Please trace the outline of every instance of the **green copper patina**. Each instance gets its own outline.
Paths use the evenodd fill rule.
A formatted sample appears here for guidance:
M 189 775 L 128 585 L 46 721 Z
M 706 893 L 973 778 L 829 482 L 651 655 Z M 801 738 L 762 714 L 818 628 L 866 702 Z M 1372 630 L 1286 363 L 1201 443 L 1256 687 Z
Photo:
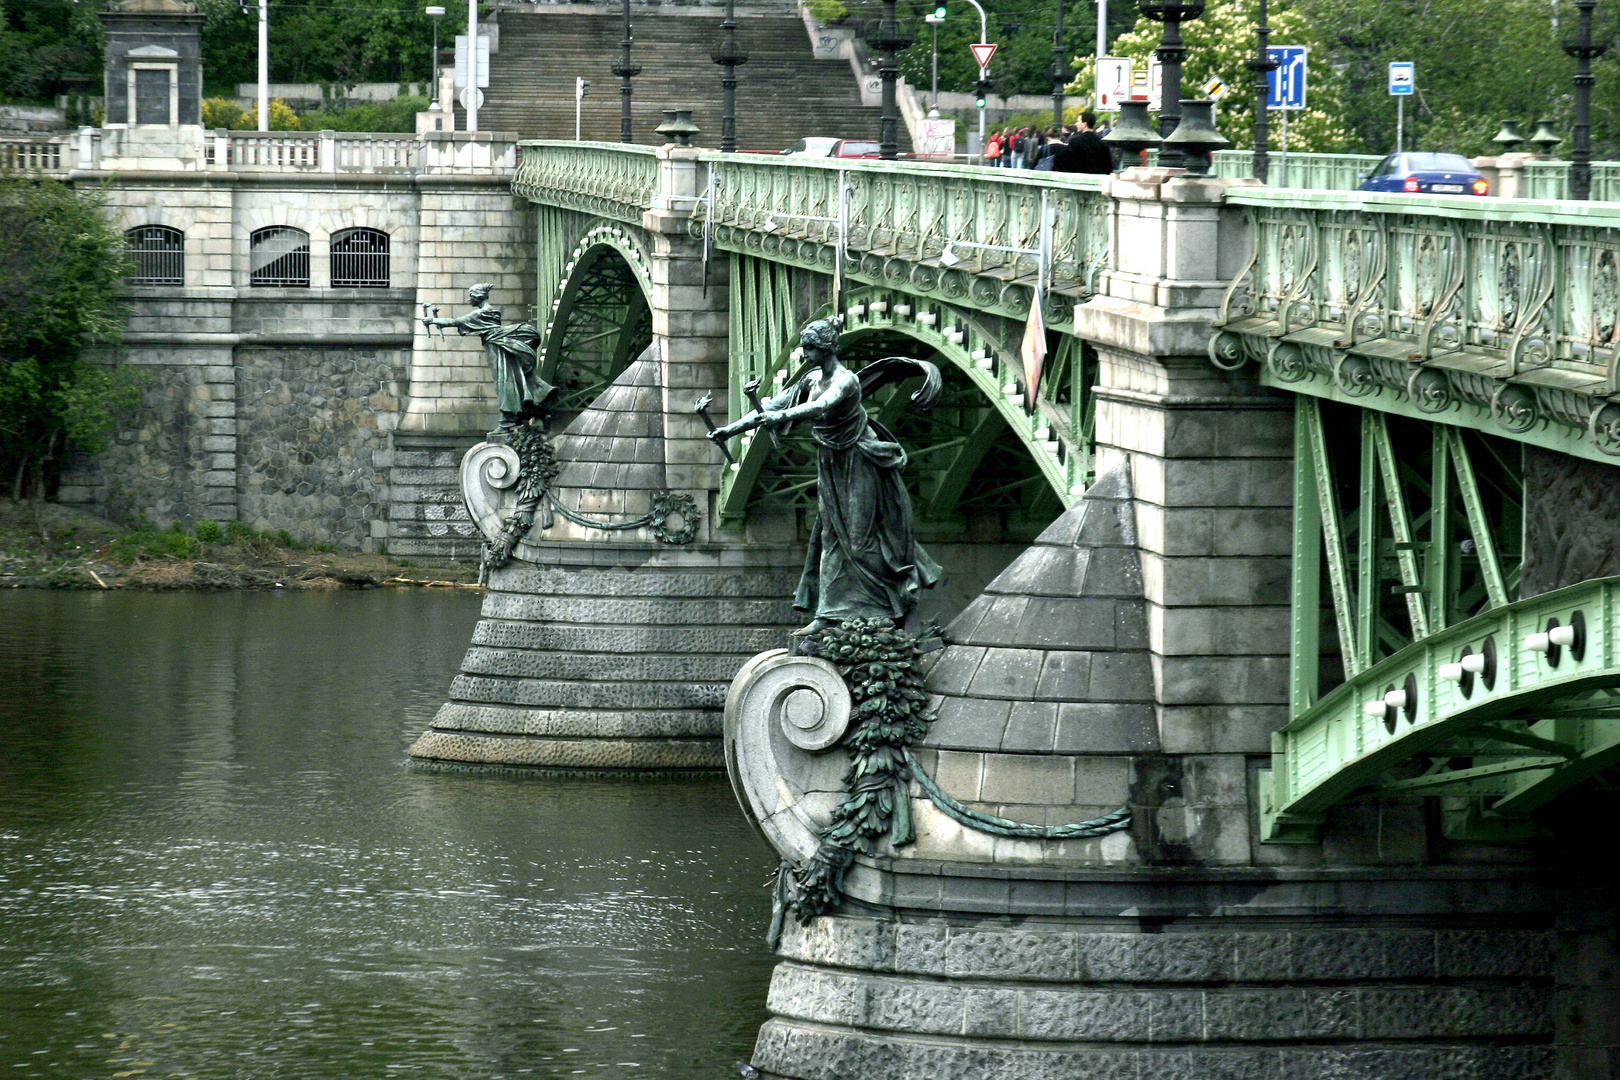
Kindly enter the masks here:
M 468 298 L 474 310 L 454 320 L 428 316 L 421 321 L 428 327 L 455 327 L 461 335 L 476 335 L 481 338 L 497 391 L 502 431 L 512 432 L 520 422 L 543 415 L 545 402 L 554 388 L 538 376 L 536 368 L 537 331 L 532 323 L 503 324 L 501 312 L 489 301 L 494 284 L 478 283 L 468 289 Z
M 914 611 L 920 589 L 933 587 L 943 572 L 915 540 L 911 502 L 901 476 L 908 455 L 891 433 L 862 407 L 862 399 L 883 385 L 921 376 L 925 383 L 911 396 L 914 407 L 929 409 L 940 394 L 941 376 L 934 364 L 895 356 L 871 363 L 857 375 L 838 361 L 838 322 L 824 318 L 810 323 L 800 333 L 801 346 L 812 370 L 791 387 L 733 423 L 713 430 L 710 435 L 717 443 L 761 426 L 777 430 L 808 419 L 818 451 L 818 524 L 809 541 L 805 567 L 794 601 L 795 608 L 813 613 L 814 619 L 800 633 L 812 635 L 835 623 L 876 618 L 904 622 Z

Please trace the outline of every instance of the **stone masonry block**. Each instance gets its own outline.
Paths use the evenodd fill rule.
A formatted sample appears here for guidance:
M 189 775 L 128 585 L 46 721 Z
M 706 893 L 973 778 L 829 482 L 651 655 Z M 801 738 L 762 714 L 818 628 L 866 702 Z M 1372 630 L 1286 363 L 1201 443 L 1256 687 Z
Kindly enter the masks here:
M 1076 961 L 1077 936 L 1071 932 L 1005 930 L 983 931 L 967 929 L 953 929 L 950 934 L 946 954 L 946 974 L 953 978 L 1050 981 L 1073 979 Z
M 1071 802 L 1075 788 L 1074 763 L 1067 757 L 1055 757 L 1036 754 L 1014 754 L 1000 753 L 985 755 L 981 801 L 991 803 L 1062 805 Z
M 1019 699 L 1028 699 L 1038 685 L 1043 656 L 1039 651 L 1020 649 L 990 648 L 986 652 L 970 685 L 969 692 L 977 696 Z
M 926 745 L 959 749 L 994 750 L 999 748 L 1010 710 L 1011 702 L 971 698 L 953 698 L 944 698 L 940 705 L 935 719 L 925 740 Z

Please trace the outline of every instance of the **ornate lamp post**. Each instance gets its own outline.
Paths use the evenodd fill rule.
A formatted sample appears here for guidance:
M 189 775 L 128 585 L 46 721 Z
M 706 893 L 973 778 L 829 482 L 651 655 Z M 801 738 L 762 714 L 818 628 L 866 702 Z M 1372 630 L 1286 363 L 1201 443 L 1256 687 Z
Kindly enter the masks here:
M 746 62 L 747 57 L 737 51 L 735 33 L 737 24 L 734 15 L 734 0 L 727 0 L 725 20 L 720 24 L 723 31 L 723 41 L 720 50 L 712 55 L 713 62 L 722 66 L 723 108 L 721 143 L 721 151 L 729 153 L 736 151 L 735 111 L 736 67 Z
M 1156 54 L 1162 65 L 1162 80 L 1159 134 L 1168 139 L 1180 122 L 1181 68 L 1186 52 L 1180 33 L 1181 23 L 1201 16 L 1205 9 L 1205 0 L 1139 0 L 1139 11 L 1149 19 L 1163 24 L 1164 30 Z M 1159 164 L 1178 168 L 1182 163 L 1182 153 L 1168 144 L 1161 149 Z
M 1571 198 L 1579 200 L 1590 199 L 1591 172 L 1590 121 L 1591 91 L 1593 83 L 1592 60 L 1607 50 L 1607 44 L 1595 44 L 1592 39 L 1592 19 L 1597 0 L 1576 0 L 1575 5 L 1579 14 L 1578 35 L 1576 41 L 1564 44 L 1564 51 L 1577 60 L 1577 69 L 1573 81 L 1575 89 L 1574 115 L 1572 128 L 1573 140 L 1571 155 Z
M 898 133 L 899 119 L 897 101 L 897 84 L 899 69 L 896 52 L 910 45 L 912 40 L 901 37 L 897 21 L 895 0 L 885 0 L 876 43 L 882 55 L 880 74 L 882 82 L 880 133 L 880 159 L 896 159 L 898 152 Z
M 1255 59 L 1249 61 L 1246 66 L 1255 73 L 1256 111 L 1254 129 L 1255 137 L 1252 170 L 1254 178 L 1263 183 L 1267 182 L 1269 173 L 1268 138 L 1268 105 L 1270 94 L 1269 72 L 1278 69 L 1279 63 L 1270 56 L 1267 44 L 1270 30 L 1267 21 L 1267 0 L 1259 0 L 1258 20 L 1256 25 L 1257 51 Z
M 1066 69 L 1066 58 L 1063 41 L 1063 21 L 1064 9 L 1063 0 L 1057 0 L 1051 77 L 1053 81 L 1053 124 L 1060 127 L 1063 123 L 1064 88 L 1068 80 Z
M 633 143 L 633 134 L 631 113 L 632 103 L 632 78 L 641 72 L 641 67 L 632 62 L 632 49 L 633 41 L 630 18 L 630 0 L 623 0 L 623 21 L 622 60 L 611 68 L 612 73 L 621 77 L 621 125 L 620 142 Z

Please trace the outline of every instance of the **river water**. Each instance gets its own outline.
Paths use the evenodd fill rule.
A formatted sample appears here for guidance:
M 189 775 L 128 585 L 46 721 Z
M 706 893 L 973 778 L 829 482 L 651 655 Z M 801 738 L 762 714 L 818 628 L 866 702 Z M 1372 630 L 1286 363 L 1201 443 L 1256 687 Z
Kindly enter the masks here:
M 442 701 L 477 618 L 478 597 L 464 590 L 278 594 L 0 593 L 0 1077 L 360 1080 L 364 1078 L 570 1076 L 689 1078 L 735 1076 L 761 1022 L 771 958 L 763 944 L 772 860 L 744 823 L 724 782 L 608 783 L 424 772 L 406 767 L 404 750 Z

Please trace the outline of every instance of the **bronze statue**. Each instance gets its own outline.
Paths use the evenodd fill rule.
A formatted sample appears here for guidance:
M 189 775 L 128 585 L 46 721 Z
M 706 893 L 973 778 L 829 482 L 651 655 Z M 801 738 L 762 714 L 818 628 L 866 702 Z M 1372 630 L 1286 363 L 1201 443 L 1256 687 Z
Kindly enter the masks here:
M 497 391 L 501 420 L 499 431 L 509 433 L 528 420 L 544 416 L 544 403 L 554 388 L 539 377 L 536 369 L 538 336 L 533 323 L 502 324 L 500 310 L 491 304 L 489 298 L 494 286 L 490 283 L 478 283 L 468 289 L 468 299 L 475 309 L 460 318 L 446 319 L 426 315 L 421 322 L 428 327 L 455 327 L 461 335 L 475 334 L 481 337 Z
M 902 356 L 877 360 L 854 374 L 837 357 L 838 321 L 826 318 L 806 325 L 799 336 L 805 357 L 816 367 L 783 393 L 761 403 L 763 407 L 709 433 L 717 443 L 755 428 L 782 429 L 807 419 L 818 448 L 818 523 L 809 543 L 804 571 L 794 599 L 795 608 L 812 613 L 812 621 L 796 634 L 810 638 L 830 626 L 852 620 L 881 618 L 903 627 L 914 613 L 920 589 L 933 587 L 943 571 L 915 541 L 911 503 L 901 475 L 908 456 L 890 432 L 866 413 L 861 401 L 883 385 L 921 376 L 925 384 L 911 396 L 915 407 L 931 409 L 941 393 L 941 376 L 936 365 Z

